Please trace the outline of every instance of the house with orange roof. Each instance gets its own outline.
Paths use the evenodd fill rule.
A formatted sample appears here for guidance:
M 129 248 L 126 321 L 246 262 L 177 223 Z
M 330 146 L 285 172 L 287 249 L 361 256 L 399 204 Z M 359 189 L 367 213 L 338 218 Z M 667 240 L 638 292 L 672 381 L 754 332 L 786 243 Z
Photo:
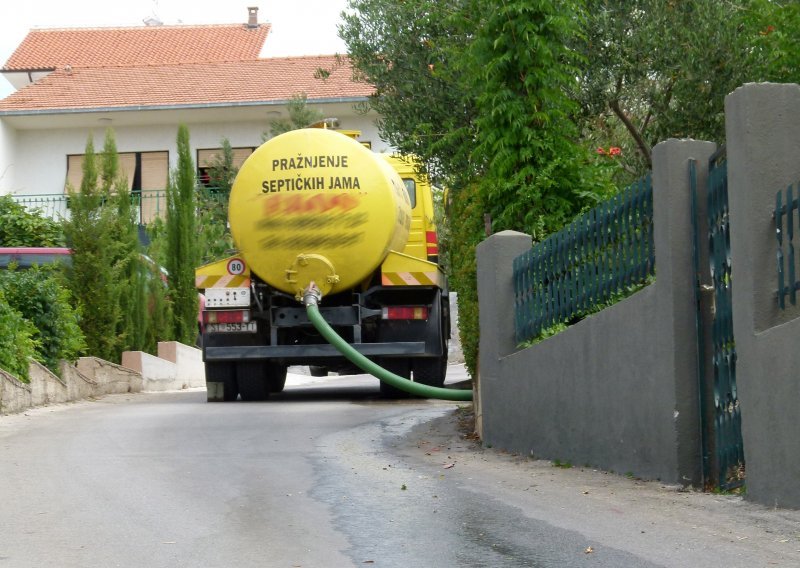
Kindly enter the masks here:
M 363 114 L 357 107 L 368 100 L 372 87 L 354 81 L 348 61 L 332 55 L 298 57 L 260 58 L 271 25 L 258 23 L 257 8 L 248 8 L 248 19 L 243 24 L 31 30 L 1 69 L 0 73 L 18 90 L 0 101 L 0 194 L 10 194 L 23 203 L 42 206 L 50 215 L 66 214 L 65 190 L 68 184 L 79 188 L 86 138 L 93 136 L 96 150 L 102 147 L 105 130 L 113 127 L 122 166 L 132 192 L 141 196 L 141 221 L 147 221 L 158 213 L 170 171 L 177 163 L 176 135 L 179 123 L 187 124 L 199 176 L 218 152 L 223 138 L 230 140 L 238 166 L 260 144 L 272 121 L 288 118 L 287 105 L 294 95 L 306 94 L 308 105 L 326 116 L 337 118 L 342 128 L 362 131 L 361 139 L 379 153 L 391 150 L 378 136 L 374 113 Z

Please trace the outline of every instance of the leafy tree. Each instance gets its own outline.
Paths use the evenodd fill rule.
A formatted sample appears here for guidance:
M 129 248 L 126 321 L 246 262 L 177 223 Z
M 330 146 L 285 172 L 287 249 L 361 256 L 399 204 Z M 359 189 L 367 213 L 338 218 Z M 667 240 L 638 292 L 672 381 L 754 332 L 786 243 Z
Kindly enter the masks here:
M 482 13 L 483 18 L 462 58 L 458 61 L 457 66 L 465 80 L 482 85 L 476 97 L 475 145 L 472 150 L 473 162 L 485 161 L 485 174 L 480 184 L 484 202 L 492 216 L 495 230 L 506 229 L 525 230 L 538 240 L 562 226 L 584 207 L 612 192 L 611 184 L 592 166 L 590 156 L 579 144 L 578 128 L 572 118 L 576 107 L 567 94 L 576 86 L 578 56 L 568 46 L 580 33 L 580 3 L 563 0 L 557 3 L 546 0 L 519 0 L 487 5 L 485 0 L 473 0 L 467 14 Z
M 33 337 L 36 333 L 36 328 L 8 303 L 5 297 L 4 289 L 0 287 L 0 368 L 13 375 L 24 382 L 29 382 L 29 361 L 35 357 L 36 342 Z
M 620 147 L 619 160 L 628 172 L 627 180 L 651 167 L 651 149 L 656 143 L 671 137 L 724 141 L 724 97 L 745 81 L 760 80 L 764 76 L 758 66 L 746 63 L 757 34 L 757 15 L 774 3 L 767 0 L 690 1 L 636 0 L 587 0 L 587 14 L 584 37 L 577 37 L 576 46 L 585 59 L 581 75 L 580 90 L 576 95 L 582 106 L 584 133 L 590 143 L 607 151 L 609 146 Z
M 473 146 L 476 91 L 480 86 L 464 80 L 456 63 L 463 55 L 473 32 L 478 26 L 466 12 L 466 0 L 435 2 L 428 0 L 409 0 L 401 3 L 388 0 L 349 0 L 349 11 L 344 14 L 338 34 L 346 43 L 356 78 L 373 85 L 375 90 L 368 104 L 381 116 L 378 124 L 380 136 L 402 153 L 416 155 L 428 168 L 433 178 L 453 189 L 459 187 L 481 170 L 482 163 L 474 164 L 471 150 Z
M 176 340 L 186 344 L 192 344 L 196 338 L 197 328 L 198 299 L 194 284 L 194 271 L 197 264 L 197 256 L 194 209 L 195 199 L 195 169 L 190 150 L 188 128 L 183 124 L 179 126 L 177 138 L 178 166 L 171 177 L 167 193 L 167 214 L 166 227 L 168 248 L 167 267 L 169 274 L 169 297 L 173 307 L 173 335 Z
M 800 3 L 792 0 L 752 0 L 750 10 L 741 12 L 741 27 L 750 31 L 749 36 L 753 38 L 752 48 L 747 51 L 746 68 L 757 73 L 748 78 L 752 81 L 758 80 L 788 83 L 800 81 Z
M 309 107 L 307 103 L 307 96 L 304 92 L 292 96 L 288 104 L 288 119 L 284 119 L 274 120 L 270 122 L 270 129 L 269 136 L 266 132 L 261 136 L 264 141 L 270 138 L 289 131 L 306 127 L 323 119 L 323 115 L 316 109 Z
M 0 199 L 0 246 L 7 247 L 45 247 L 64 246 L 64 236 L 60 225 L 36 210 L 31 211 L 24 206 L 15 202 L 10 195 L 2 195 Z
M 572 119 L 577 110 L 566 95 L 577 88 L 578 58 L 567 46 L 574 45 L 580 32 L 581 5 L 580 1 L 509 0 L 499 3 L 488 0 L 454 0 L 449 2 L 369 0 L 351 0 L 340 31 L 359 77 L 376 86 L 370 105 L 382 115 L 379 126 L 382 136 L 403 152 L 416 154 L 427 164 L 432 175 L 448 186 L 460 226 L 450 227 L 451 241 L 443 244 L 449 254 L 453 287 L 459 294 L 461 335 L 469 370 L 474 374 L 478 340 L 474 247 L 484 236 L 484 214 L 490 213 L 494 230 L 515 229 L 530 232 L 539 240 L 612 188 L 602 170 L 598 171 L 587 152 L 578 145 L 580 135 Z

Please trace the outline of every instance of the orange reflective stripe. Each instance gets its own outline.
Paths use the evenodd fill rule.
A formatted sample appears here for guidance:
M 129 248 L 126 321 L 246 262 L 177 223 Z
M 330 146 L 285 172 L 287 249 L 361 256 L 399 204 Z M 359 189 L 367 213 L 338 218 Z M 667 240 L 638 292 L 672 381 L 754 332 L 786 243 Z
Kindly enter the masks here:
M 439 276 L 438 272 L 386 272 L 382 274 L 382 284 L 388 286 L 413 285 L 423 285 L 427 286 L 434 285 L 439 285 Z
M 195 283 L 195 287 L 199 289 L 216 288 L 246 288 L 250 287 L 250 279 L 248 276 L 236 275 L 226 275 L 222 276 L 216 275 L 204 275 L 200 276 L 196 276 Z

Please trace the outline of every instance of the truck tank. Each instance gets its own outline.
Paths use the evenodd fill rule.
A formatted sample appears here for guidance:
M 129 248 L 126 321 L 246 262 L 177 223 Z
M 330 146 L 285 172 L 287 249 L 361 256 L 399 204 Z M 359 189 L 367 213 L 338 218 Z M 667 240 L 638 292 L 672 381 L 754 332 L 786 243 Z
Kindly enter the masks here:
M 229 206 L 229 223 L 236 246 L 247 261 L 251 271 L 274 288 L 298 297 L 311 280 L 327 295 L 351 288 L 369 276 L 384 260 L 389 252 L 402 250 L 408 238 L 411 222 L 411 203 L 402 180 L 390 165 L 356 141 L 337 132 L 319 129 L 302 129 L 285 133 L 270 140 L 257 149 L 242 165 L 231 191 Z
M 323 322 L 345 343 L 398 378 L 437 388 L 443 386 L 447 368 L 447 342 L 450 332 L 447 280 L 438 262 L 431 186 L 414 170 L 413 161 L 385 159 L 341 132 L 313 128 L 287 132 L 264 143 L 241 165 L 229 198 L 229 223 L 238 250 L 235 255 L 196 269 L 196 285 L 206 293 L 206 304 L 203 313 L 202 344 L 209 401 L 262 400 L 283 390 L 289 365 L 307 365 L 315 375 L 358 372 L 359 363 L 329 342 Z M 393 398 L 403 389 L 381 377 L 380 392 Z M 318 306 L 303 303 L 305 291 L 319 288 Z

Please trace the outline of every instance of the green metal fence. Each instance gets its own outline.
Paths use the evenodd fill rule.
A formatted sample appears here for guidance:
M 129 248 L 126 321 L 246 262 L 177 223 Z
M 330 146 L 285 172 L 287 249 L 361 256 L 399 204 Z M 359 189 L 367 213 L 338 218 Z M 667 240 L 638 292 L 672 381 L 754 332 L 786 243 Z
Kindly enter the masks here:
M 713 373 L 715 466 L 712 477 L 721 489 L 729 490 L 743 485 L 744 456 L 741 429 L 741 412 L 737 384 L 737 356 L 733 325 L 732 267 L 730 241 L 730 221 L 728 199 L 728 177 L 726 156 L 724 148 L 709 159 L 707 190 L 707 215 L 710 273 L 714 296 L 714 304 L 712 330 L 712 355 Z
M 776 227 L 778 287 L 777 294 L 778 304 L 781 309 L 785 309 L 787 296 L 792 305 L 797 305 L 797 292 L 800 288 L 800 282 L 797 278 L 794 241 L 795 211 L 799 212 L 797 218 L 800 224 L 800 196 L 794 197 L 794 187 L 790 184 L 786 190 L 786 197 L 784 202 L 782 189 L 777 192 L 775 209 L 773 215 Z M 800 194 L 800 182 L 797 189 Z M 784 217 L 786 222 L 784 232 Z
M 648 276 L 655 274 L 655 260 L 653 236 L 653 207 L 651 178 L 649 174 L 613 198 L 591 210 L 515 259 L 513 265 L 514 271 L 516 318 L 515 325 L 517 342 L 524 342 L 537 337 L 544 330 L 557 324 L 576 319 L 623 292 L 629 286 L 645 282 Z

